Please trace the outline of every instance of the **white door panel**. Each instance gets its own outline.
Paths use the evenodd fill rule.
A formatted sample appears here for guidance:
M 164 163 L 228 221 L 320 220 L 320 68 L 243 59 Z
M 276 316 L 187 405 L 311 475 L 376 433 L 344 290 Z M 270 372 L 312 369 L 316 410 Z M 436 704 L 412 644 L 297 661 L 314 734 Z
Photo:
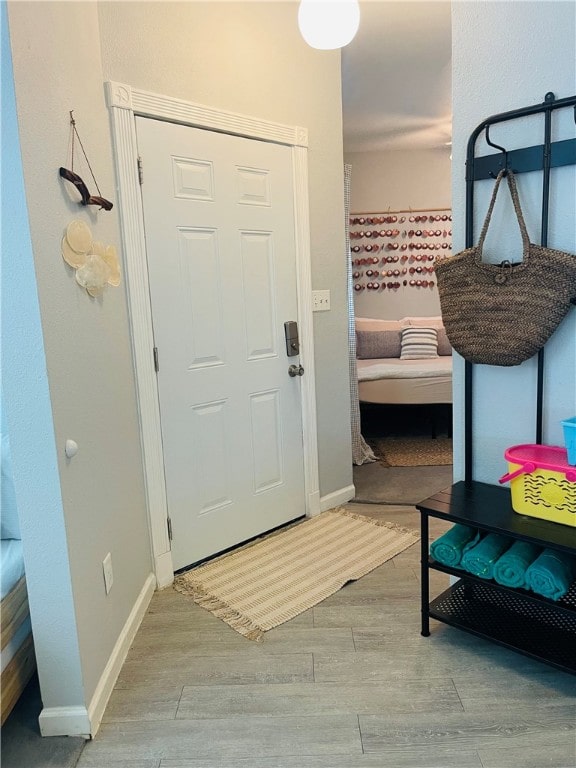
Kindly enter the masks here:
M 172 555 L 176 570 L 305 514 L 300 379 L 288 377 L 288 366 L 299 359 L 286 357 L 283 322 L 297 319 L 292 159 L 289 147 L 142 118 L 136 118 L 138 145 L 144 168 L 143 200 L 154 336 L 160 363 L 158 378 L 167 497 L 173 532 Z

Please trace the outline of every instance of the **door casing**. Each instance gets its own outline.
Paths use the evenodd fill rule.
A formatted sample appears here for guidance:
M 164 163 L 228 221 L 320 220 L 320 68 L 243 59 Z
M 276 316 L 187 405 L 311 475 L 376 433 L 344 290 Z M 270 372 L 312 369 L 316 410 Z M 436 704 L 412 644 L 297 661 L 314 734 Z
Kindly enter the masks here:
M 128 85 L 110 81 L 106 85 L 107 104 L 110 111 L 118 185 L 122 247 L 139 412 L 141 442 L 153 563 L 158 587 L 168 586 L 174 579 L 167 523 L 168 515 L 160 423 L 159 401 L 153 355 L 154 345 L 144 230 L 144 219 L 140 189 L 138 154 L 134 116 L 142 116 L 291 146 L 293 164 L 298 318 L 300 334 L 300 358 L 306 372 L 302 380 L 302 409 L 305 503 L 305 514 L 310 517 L 320 512 L 312 307 L 308 181 L 307 130 L 301 127 L 284 125 L 136 89 Z M 147 182 L 143 168 L 143 183 Z

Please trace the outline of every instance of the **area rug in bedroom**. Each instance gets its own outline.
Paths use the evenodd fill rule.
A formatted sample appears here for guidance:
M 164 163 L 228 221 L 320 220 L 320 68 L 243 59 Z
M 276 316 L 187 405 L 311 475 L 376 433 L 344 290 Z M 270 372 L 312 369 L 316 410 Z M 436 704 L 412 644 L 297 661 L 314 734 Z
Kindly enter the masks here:
M 267 631 L 293 618 L 336 592 L 348 582 L 357 580 L 419 540 L 417 532 L 337 508 L 263 538 L 252 544 L 192 569 L 177 577 L 174 586 L 180 592 L 191 597 L 194 602 L 210 611 L 248 639 L 258 640 Z
M 418 435 L 413 436 L 370 438 L 369 442 L 375 454 L 385 466 L 434 466 L 451 465 L 453 461 L 452 456 L 452 438 L 444 436 L 433 438 Z

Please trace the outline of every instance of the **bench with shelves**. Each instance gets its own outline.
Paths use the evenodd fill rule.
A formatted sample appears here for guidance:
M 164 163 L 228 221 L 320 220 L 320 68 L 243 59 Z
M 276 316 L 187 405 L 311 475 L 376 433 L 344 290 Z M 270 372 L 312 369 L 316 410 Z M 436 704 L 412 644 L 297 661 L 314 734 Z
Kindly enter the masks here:
M 518 514 L 512 510 L 509 490 L 479 482 L 460 482 L 416 505 L 421 514 L 422 635 L 429 636 L 431 618 L 480 636 L 569 672 L 576 673 L 576 582 L 565 597 L 555 602 L 529 591 L 501 586 L 494 581 L 478 578 L 462 570 L 445 566 L 433 560 L 429 554 L 429 518 L 433 517 L 508 536 L 511 540 L 522 540 L 576 556 L 576 528 Z M 460 579 L 440 595 L 430 600 L 429 569 L 445 572 Z

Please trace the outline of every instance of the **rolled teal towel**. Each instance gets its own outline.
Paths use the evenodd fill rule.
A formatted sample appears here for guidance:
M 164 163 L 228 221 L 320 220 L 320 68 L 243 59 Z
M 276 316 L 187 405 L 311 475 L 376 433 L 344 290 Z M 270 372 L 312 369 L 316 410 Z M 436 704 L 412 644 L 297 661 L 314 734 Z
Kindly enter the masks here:
M 501 555 L 496 561 L 493 566 L 493 577 L 495 581 L 504 586 L 515 588 L 521 588 L 526 586 L 526 572 L 528 568 L 542 552 L 542 548 L 527 542 L 519 541 L 515 541 L 510 548 Z
M 478 542 L 480 535 L 476 529 L 456 523 L 453 527 L 433 542 L 430 546 L 430 552 L 434 560 L 446 566 L 456 567 L 460 564 L 463 554 L 467 548 Z
M 526 586 L 533 591 L 556 602 L 567 593 L 570 586 L 576 577 L 576 561 L 573 557 L 546 548 L 529 567 L 526 572 Z
M 498 559 L 511 545 L 511 540 L 507 537 L 498 534 L 490 533 L 483 537 L 477 544 L 466 551 L 462 558 L 461 564 L 464 569 L 478 577 L 488 579 L 493 579 L 493 574 L 494 564 Z

